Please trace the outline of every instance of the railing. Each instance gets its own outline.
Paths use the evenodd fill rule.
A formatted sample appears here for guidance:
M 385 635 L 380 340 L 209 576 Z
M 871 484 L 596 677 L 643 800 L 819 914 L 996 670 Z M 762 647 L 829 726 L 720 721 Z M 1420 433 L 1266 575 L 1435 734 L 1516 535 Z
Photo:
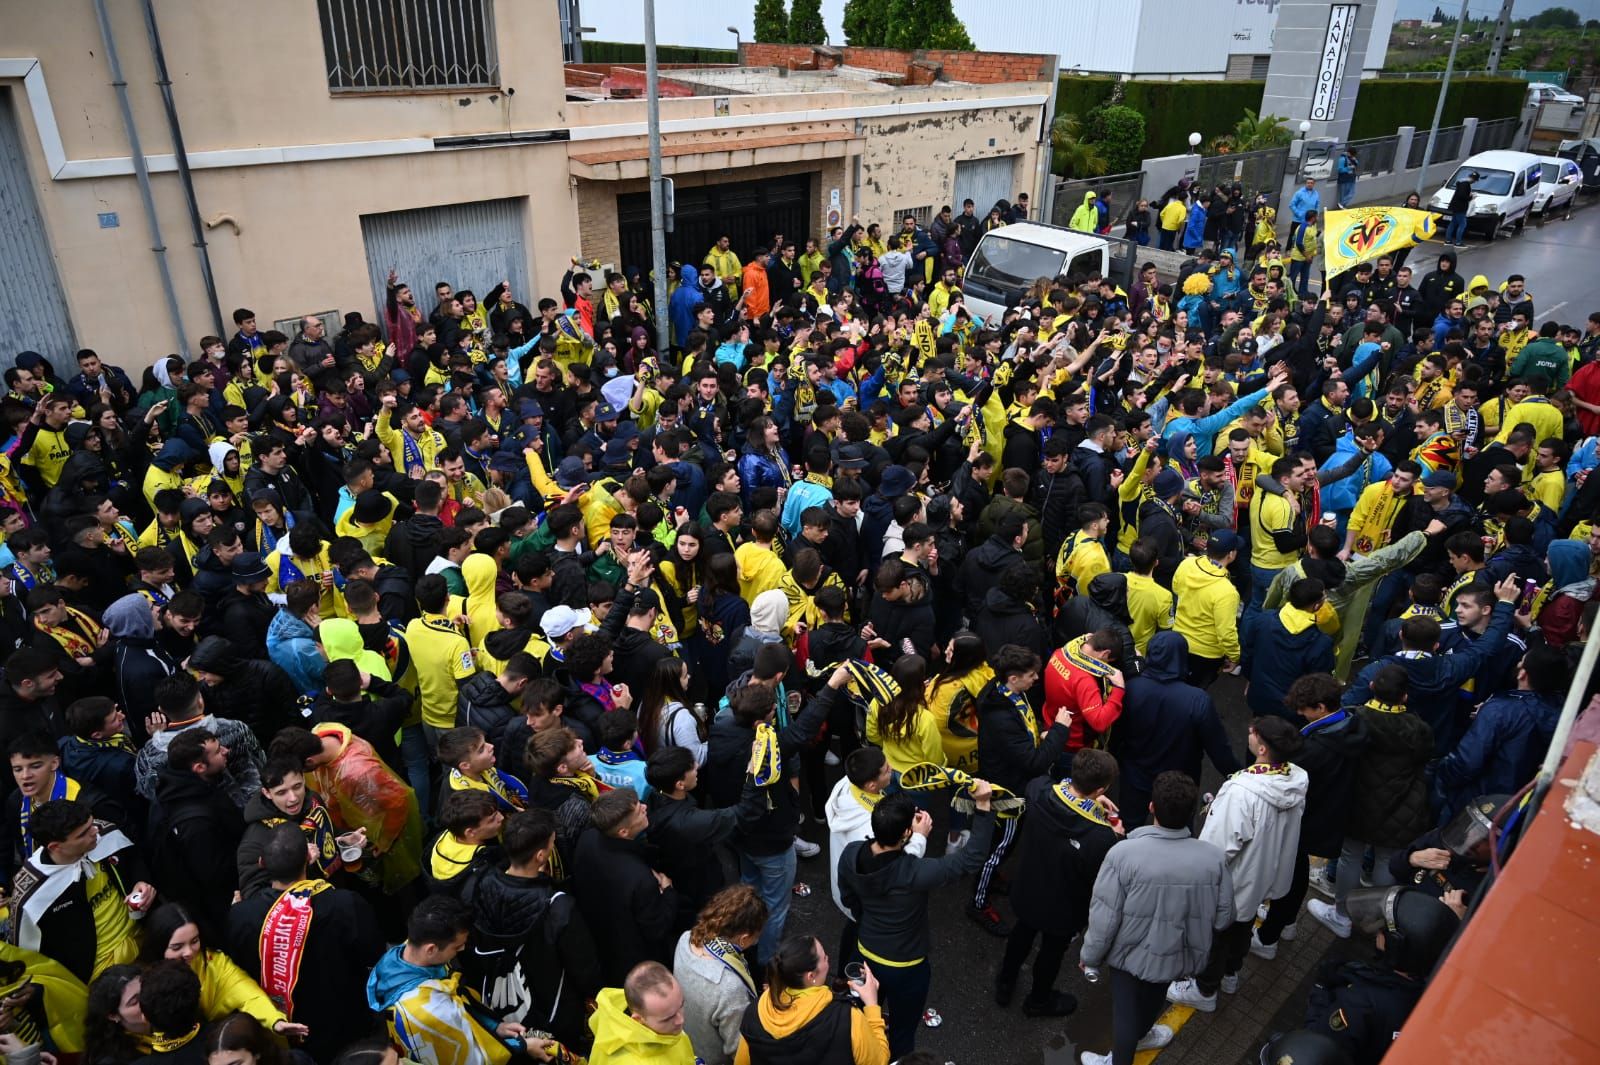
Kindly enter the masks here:
M 499 80 L 494 32 L 493 0 L 317 0 L 330 90 L 337 92 L 400 92 L 428 89 L 486 88 L 496 86 Z
M 1471 149 L 1476 152 L 1511 148 L 1515 146 L 1520 126 L 1519 120 L 1515 117 L 1481 122 L 1477 125 Z
M 1448 160 L 1456 160 L 1459 156 L 1465 126 L 1440 128 L 1433 152 L 1429 160 L 1430 164 Z M 1428 130 L 1418 130 L 1413 138 L 1407 163 L 1407 169 L 1415 169 L 1422 166 L 1428 140 Z
M 1498 71 L 1478 70 L 1460 70 L 1453 73 L 1451 78 L 1488 77 L 1515 78 L 1531 82 L 1542 82 L 1565 88 L 1568 76 L 1567 71 L 1535 71 L 1523 69 L 1510 70 L 1503 69 Z M 1378 77 L 1385 79 L 1431 80 L 1443 80 L 1443 71 L 1408 71 L 1406 72 L 1380 72 Z
M 1359 162 L 1360 173 L 1369 175 L 1394 172 L 1400 138 L 1397 134 L 1390 136 L 1353 141 L 1348 146 L 1355 154 Z
M 1113 232 L 1119 232 L 1131 208 L 1136 205 L 1142 190 L 1145 173 L 1141 170 L 1128 173 L 1081 179 L 1057 179 L 1054 189 L 1051 222 L 1056 225 L 1068 227 L 1073 212 L 1082 204 L 1085 192 L 1092 191 L 1107 204 Z
M 1237 183 L 1244 189 L 1248 200 L 1258 192 L 1265 194 L 1270 204 L 1277 207 L 1288 162 L 1289 148 L 1282 147 L 1248 152 L 1230 153 L 1205 157 L 1199 165 L 1194 187 L 1208 191 L 1218 185 L 1229 186 Z

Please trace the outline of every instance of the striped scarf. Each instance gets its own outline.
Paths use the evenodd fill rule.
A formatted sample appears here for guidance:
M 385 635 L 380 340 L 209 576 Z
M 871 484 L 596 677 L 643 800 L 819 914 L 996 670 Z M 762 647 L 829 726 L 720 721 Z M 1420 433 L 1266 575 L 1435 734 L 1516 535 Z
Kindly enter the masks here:
M 1051 792 L 1062 804 L 1095 824 L 1110 827 L 1111 822 L 1104 808 L 1097 800 L 1076 795 L 1070 789 L 1071 779 L 1067 778 L 1053 786 Z
M 900 775 L 899 786 L 906 791 L 930 791 L 954 788 L 956 792 L 951 801 L 952 809 L 969 815 L 977 809 L 971 794 L 974 778 L 963 771 L 921 761 L 910 766 Z M 1020 816 L 1026 804 L 1025 800 L 997 785 L 992 785 L 991 806 L 998 819 L 1008 819 Z
M 997 678 L 996 685 L 1003 696 L 1010 702 L 1020 715 L 1029 733 L 1033 745 L 1036 749 L 1041 741 L 1040 727 L 1032 707 L 1023 693 L 1013 691 L 1007 687 Z
M 778 782 L 782 776 L 782 762 L 777 733 L 771 724 L 763 722 L 756 724 L 753 748 L 748 770 L 758 787 L 767 788 Z
M 1087 653 L 1087 643 L 1090 635 L 1086 634 L 1069 641 L 1063 648 L 1063 652 L 1070 665 L 1089 674 L 1097 682 L 1102 698 L 1108 694 L 1111 686 L 1110 679 L 1113 668 L 1109 663 L 1093 657 Z

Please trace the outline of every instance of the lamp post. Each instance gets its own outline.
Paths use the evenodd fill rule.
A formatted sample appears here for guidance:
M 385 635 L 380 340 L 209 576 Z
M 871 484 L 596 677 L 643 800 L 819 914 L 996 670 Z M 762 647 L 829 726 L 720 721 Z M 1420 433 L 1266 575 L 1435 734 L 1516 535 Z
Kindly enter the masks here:
M 1451 45 L 1441 83 L 1432 124 L 1429 131 L 1421 167 L 1419 170 L 1415 190 L 1419 197 L 1423 196 L 1426 183 L 1426 172 L 1432 160 L 1450 82 L 1468 8 L 1468 0 L 1463 0 L 1452 37 Z
M 1190 154 L 1197 154 L 1203 136 L 1198 132 L 1191 132 L 1188 137 L 1188 143 L 1190 147 Z
M 740 49 L 741 43 L 740 32 L 738 28 L 734 26 L 729 26 L 725 29 L 734 35 L 735 39 L 735 48 L 736 54 Z
M 667 313 L 668 279 L 666 271 L 665 216 L 659 105 L 659 81 L 654 0 L 643 0 L 643 10 L 646 62 L 648 164 L 648 178 L 651 224 L 651 256 L 658 337 L 671 340 L 669 319 Z

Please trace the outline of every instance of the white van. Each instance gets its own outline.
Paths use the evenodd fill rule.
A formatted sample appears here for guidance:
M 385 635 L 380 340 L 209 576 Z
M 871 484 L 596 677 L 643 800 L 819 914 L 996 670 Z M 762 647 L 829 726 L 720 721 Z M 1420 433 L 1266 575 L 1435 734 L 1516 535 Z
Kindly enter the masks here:
M 1458 181 L 1470 178 L 1472 183 L 1468 230 L 1478 230 L 1489 240 L 1494 240 L 1500 229 L 1512 225 L 1519 234 L 1532 213 L 1541 178 L 1542 160 L 1537 156 L 1527 152 L 1496 150 L 1476 154 L 1465 160 L 1447 182 L 1428 200 L 1429 209 L 1447 214 Z
M 1079 280 L 1093 273 L 1106 275 L 1111 267 L 1108 241 L 1102 237 L 1033 221 L 1012 224 L 984 233 L 966 265 L 961 287 L 968 310 L 997 326 L 1006 307 L 1015 306 L 1039 278 L 1054 278 L 1063 275 Z

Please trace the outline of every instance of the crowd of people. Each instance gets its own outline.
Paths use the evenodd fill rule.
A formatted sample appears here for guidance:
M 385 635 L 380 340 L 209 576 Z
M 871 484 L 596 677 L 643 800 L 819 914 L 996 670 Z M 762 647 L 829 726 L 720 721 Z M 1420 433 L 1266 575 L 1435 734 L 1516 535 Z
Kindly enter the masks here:
M 1472 904 L 1545 745 L 1595 617 L 1600 553 L 1600 312 L 1579 327 L 1537 319 L 1525 279 L 1462 278 L 1448 252 L 1419 279 L 1385 256 L 1311 294 L 1288 278 L 1273 241 L 1205 243 L 1176 278 L 1043 277 L 996 321 L 969 312 L 959 288 L 963 259 L 984 230 L 1027 216 L 1023 197 L 991 210 L 836 229 L 817 241 L 776 236 L 742 264 L 725 240 L 676 272 L 664 337 L 642 276 L 573 270 L 531 311 L 505 282 L 478 298 L 441 281 L 429 299 L 392 275 L 379 321 L 306 319 L 292 339 L 239 308 L 235 333 L 139 369 L 84 349 L 71 376 L 29 351 L 7 370 L 0 472 L 0 736 L 15 785 L 0 814 L 7 933 L 0 947 L 0 1049 L 70 1061 L 228 1065 L 560 1062 L 929 1062 L 932 895 L 959 892 L 970 920 L 1004 943 L 990 959 L 997 1022 L 1032 959 L 1022 1013 L 1060 1019 L 1075 1011 L 1063 964 L 1110 983 L 1115 1043 L 1081 1059 L 1118 1065 L 1171 1040 L 1165 1004 L 1222 1009 L 1249 954 L 1269 964 L 1304 914 L 1342 937 L 1373 936 L 1376 960 L 1327 968 L 1310 999 L 1295 1061 L 1378 1062 Z M 821 866 L 845 927 L 837 944 L 788 919 L 801 861 Z M 1248 749 L 1231 744 L 1210 692 L 1229 673 L 1248 681 Z M 1203 758 L 1226 779 L 1213 797 L 1199 794 Z

